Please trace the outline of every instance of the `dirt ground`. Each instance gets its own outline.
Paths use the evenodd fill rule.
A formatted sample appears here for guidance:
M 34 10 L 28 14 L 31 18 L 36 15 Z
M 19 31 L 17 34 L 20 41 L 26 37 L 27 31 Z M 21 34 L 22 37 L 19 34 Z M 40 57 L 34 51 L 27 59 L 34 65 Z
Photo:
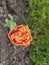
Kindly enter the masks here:
M 0 0 L 0 63 L 3 63 L 5 65 L 30 65 L 29 52 L 29 47 L 19 47 L 19 50 L 18 48 L 15 54 L 14 53 L 14 47 L 12 46 L 15 46 L 11 44 L 7 36 L 9 29 L 4 27 L 3 24 L 4 23 L 6 18 L 8 18 L 8 14 L 12 14 L 14 17 L 15 21 L 18 25 L 24 23 L 22 24 L 27 24 L 25 21 L 25 19 L 24 14 L 28 12 L 29 11 L 27 11 L 25 6 L 28 4 L 24 2 L 26 1 L 20 0 Z

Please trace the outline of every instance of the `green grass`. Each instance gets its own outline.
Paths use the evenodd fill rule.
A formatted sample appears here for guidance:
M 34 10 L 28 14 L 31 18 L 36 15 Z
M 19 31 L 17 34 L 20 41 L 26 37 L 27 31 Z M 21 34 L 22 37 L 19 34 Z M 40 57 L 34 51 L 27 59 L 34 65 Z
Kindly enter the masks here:
M 0 65 L 5 65 L 2 63 L 0 63 Z
M 49 65 L 49 0 L 28 0 L 29 6 L 30 11 L 27 16 L 27 20 L 29 24 L 27 25 L 29 25 L 31 29 L 31 33 L 33 37 L 33 41 L 32 42 L 33 46 L 30 47 L 30 52 L 29 56 L 31 60 L 31 64 L 29 65 Z

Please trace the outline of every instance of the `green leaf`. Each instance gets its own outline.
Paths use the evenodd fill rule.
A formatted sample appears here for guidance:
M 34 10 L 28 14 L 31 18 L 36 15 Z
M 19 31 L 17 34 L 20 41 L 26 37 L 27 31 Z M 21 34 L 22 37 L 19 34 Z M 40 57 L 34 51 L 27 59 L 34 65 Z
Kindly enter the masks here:
M 9 16 L 12 21 L 14 18 L 11 14 L 10 14 L 7 15 Z
M 3 65 L 3 63 L 0 63 L 0 65 Z
M 10 27 L 10 20 L 6 19 L 5 22 L 4 26 L 7 27 L 5 26 Z
M 14 20 L 12 20 L 6 19 L 5 22 L 4 26 L 7 27 L 11 28 L 10 29 L 10 30 L 15 29 L 17 25 Z
M 11 18 L 9 19 L 5 19 L 5 24 L 4 25 L 5 27 L 9 27 L 11 29 L 9 30 L 15 29 L 17 25 L 14 20 L 14 17 L 10 14 L 7 15 Z
M 14 48 L 14 55 L 19 47 L 17 46 L 13 46 Z
M 17 25 L 15 22 L 10 20 L 10 30 L 15 29 Z

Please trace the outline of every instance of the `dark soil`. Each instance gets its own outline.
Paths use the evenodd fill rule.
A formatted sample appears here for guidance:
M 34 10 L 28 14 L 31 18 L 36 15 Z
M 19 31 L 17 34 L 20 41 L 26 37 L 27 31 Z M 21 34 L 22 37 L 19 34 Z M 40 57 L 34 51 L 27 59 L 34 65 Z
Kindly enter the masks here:
M 21 24 L 27 24 L 25 21 L 24 13 L 26 13 L 25 3 L 21 0 L 0 0 L 0 63 L 2 63 L 6 65 L 30 65 L 30 60 L 28 54 L 29 56 L 29 47 L 19 47 L 19 50 L 18 48 L 15 54 L 14 53 L 14 47 L 12 46 L 15 46 L 11 44 L 7 36 L 9 29 L 4 27 L 3 24 L 4 23 L 6 18 L 8 18 L 8 14 L 12 14 L 14 17 L 15 21 L 18 25 Z

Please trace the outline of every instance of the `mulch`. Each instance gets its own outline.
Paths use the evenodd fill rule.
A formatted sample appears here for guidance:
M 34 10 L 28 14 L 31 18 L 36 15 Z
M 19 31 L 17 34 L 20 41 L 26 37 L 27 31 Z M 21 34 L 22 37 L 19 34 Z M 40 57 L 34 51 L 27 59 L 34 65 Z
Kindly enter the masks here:
M 29 59 L 29 47 L 20 47 L 16 50 L 16 53 L 14 53 L 14 45 L 10 43 L 10 42 L 7 36 L 9 30 L 7 27 L 5 27 L 3 25 L 5 21 L 5 19 L 8 18 L 8 14 L 12 14 L 14 16 L 14 19 L 15 21 L 18 25 L 23 23 L 23 24 L 27 24 L 25 23 L 25 18 L 23 16 L 25 15 L 23 13 L 24 13 L 24 10 L 25 10 L 24 7 L 25 7 L 23 2 L 22 2 L 22 0 L 19 1 L 18 0 L 5 0 L 4 1 L 2 0 L 0 1 L 0 63 L 6 64 L 5 65 L 30 65 L 30 59 Z M 22 17 L 21 16 L 22 16 Z M 23 17 L 23 18 L 22 18 Z

